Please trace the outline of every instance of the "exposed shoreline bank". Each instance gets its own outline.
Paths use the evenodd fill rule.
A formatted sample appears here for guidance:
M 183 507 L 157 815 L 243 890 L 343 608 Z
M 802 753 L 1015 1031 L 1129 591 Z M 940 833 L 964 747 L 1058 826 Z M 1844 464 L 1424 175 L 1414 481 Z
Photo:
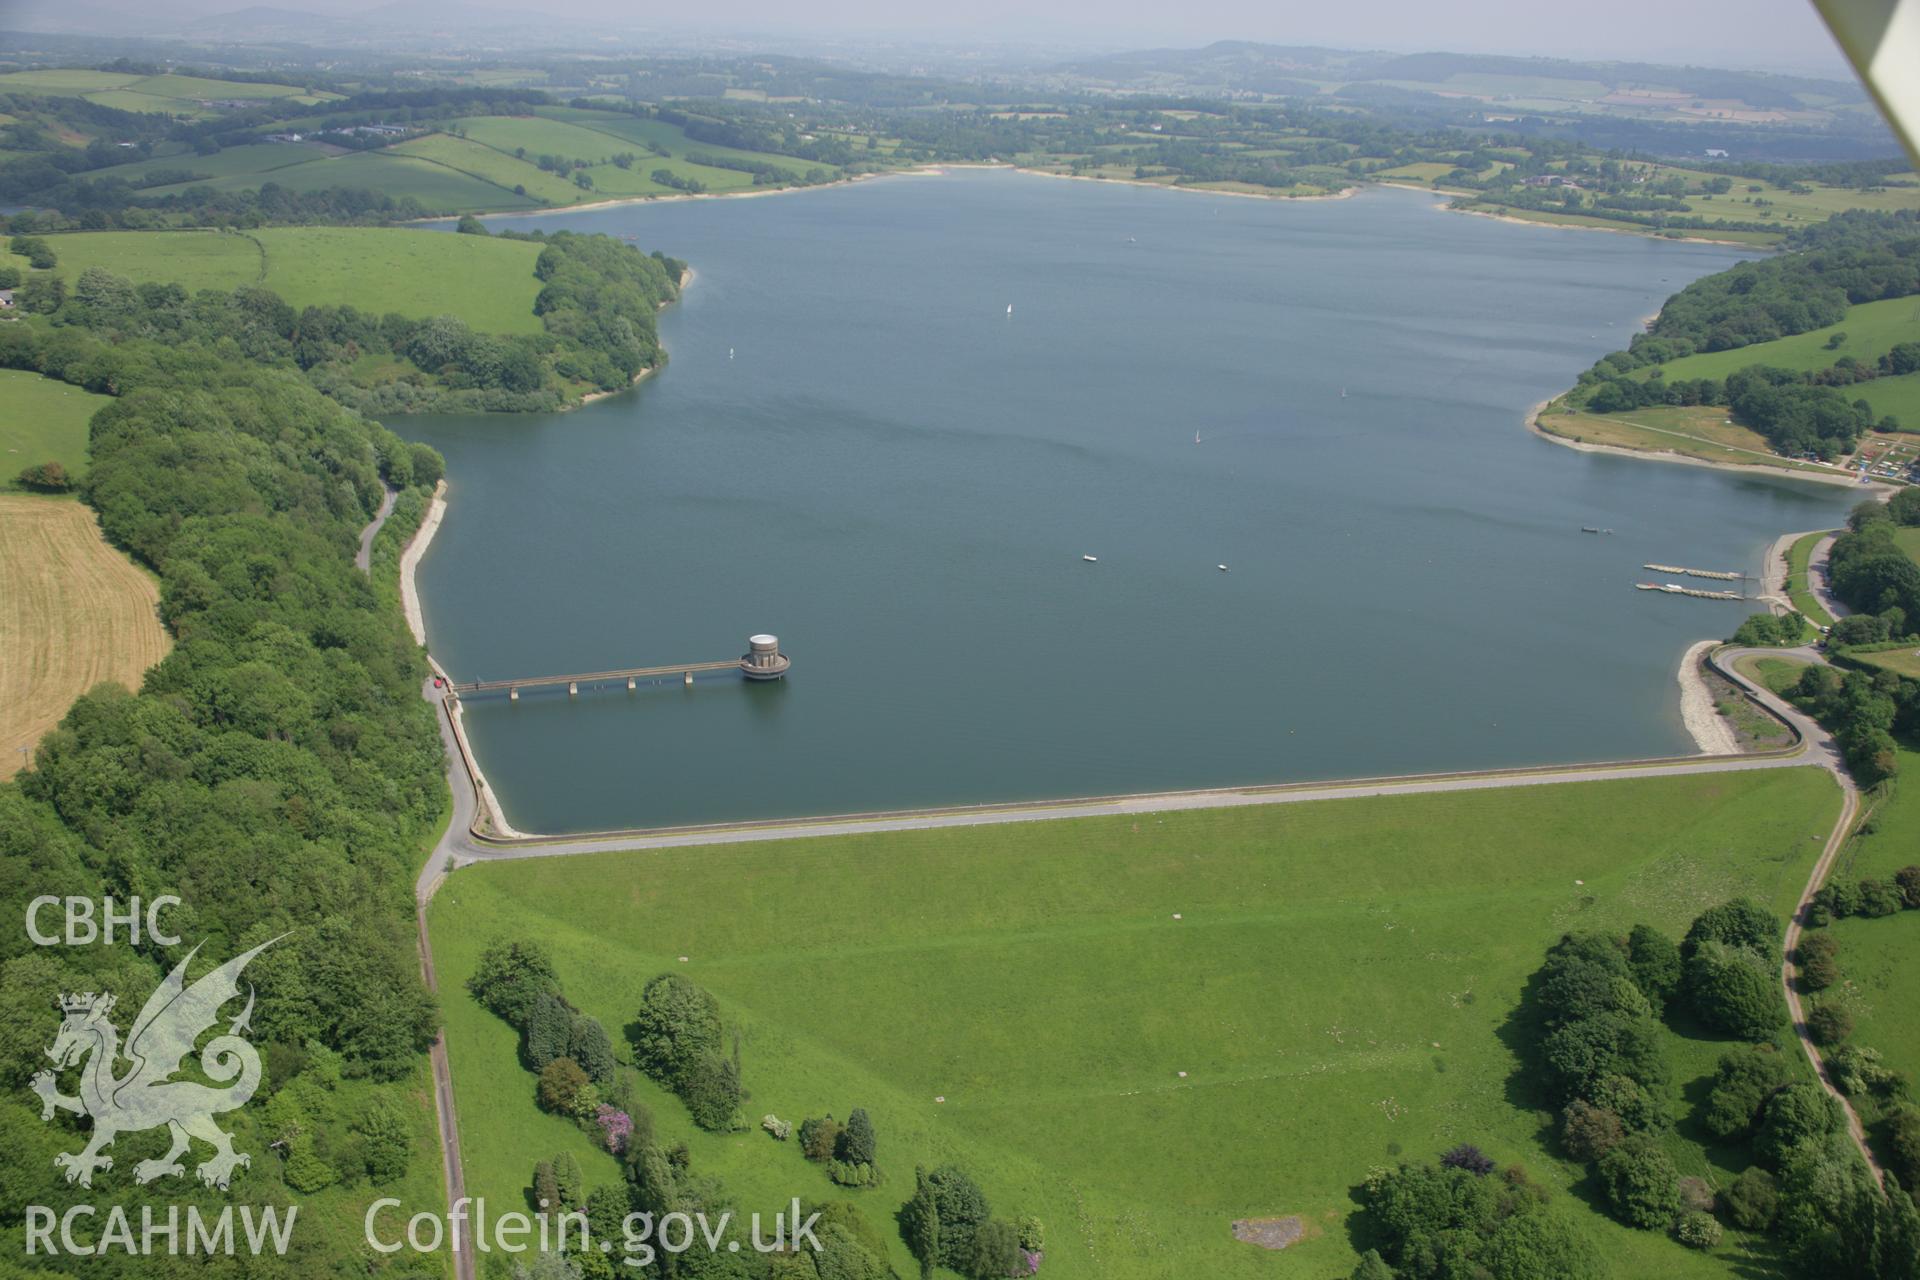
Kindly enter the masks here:
M 884 178 L 940 176 L 950 170 L 1001 169 L 1043 177 L 1280 202 L 1345 200 L 1370 187 L 1411 191 L 1435 197 L 1433 208 L 1442 212 L 1466 214 L 1522 226 L 1632 236 L 1641 238 L 1749 249 L 1760 255 L 1778 252 L 1776 247 L 1695 235 L 1668 236 L 1634 226 L 1611 227 L 1537 220 L 1483 210 L 1453 208 L 1451 201 L 1474 194 L 1442 190 L 1402 181 L 1359 181 L 1336 192 L 1307 195 L 1222 190 L 1139 179 L 1060 173 L 1005 161 L 973 162 L 930 161 L 913 167 L 855 174 L 822 183 L 740 191 L 643 195 L 616 197 L 562 206 L 468 214 L 444 214 L 412 219 L 414 225 L 452 223 L 468 215 L 480 220 L 540 217 L 667 202 L 759 198 L 828 190 Z
M 1850 475 L 1791 469 L 1760 464 L 1742 464 L 1718 462 L 1688 456 L 1670 451 L 1642 450 L 1572 439 L 1549 430 L 1539 424 L 1540 417 L 1558 396 L 1532 405 L 1525 418 L 1526 429 L 1539 438 L 1576 451 L 1611 454 L 1645 460 L 1711 468 L 1727 472 L 1763 475 L 1853 489 L 1885 502 L 1898 488 L 1876 480 L 1863 484 Z
M 1382 181 L 1371 185 L 1421 192 L 1438 198 L 1434 208 L 1442 212 L 1467 214 L 1513 224 L 1573 231 L 1588 231 L 1635 236 L 1678 243 L 1706 244 L 1750 249 L 1760 253 L 1777 253 L 1774 247 L 1686 234 L 1675 237 L 1656 233 L 1651 229 L 1627 225 L 1611 227 L 1530 219 L 1484 210 L 1454 208 L 1450 202 L 1455 199 L 1472 198 L 1478 193 L 1467 191 L 1449 191 L 1406 182 Z M 1657 312 L 1646 323 L 1657 317 Z
M 686 201 L 702 201 L 758 198 L 797 194 L 847 186 L 873 179 L 928 172 L 922 168 L 856 174 L 823 183 L 754 189 L 741 191 L 641 195 L 610 198 L 574 204 L 522 210 L 502 210 L 473 214 L 444 214 L 412 219 L 413 226 L 457 222 L 460 218 L 470 216 L 482 221 L 494 219 L 527 218 L 596 211 L 627 206 Z
M 402 551 L 399 564 L 400 593 L 406 622 L 416 642 L 424 647 L 426 639 L 423 617 L 415 582 L 417 566 L 436 534 L 446 509 L 447 482 L 442 478 L 436 485 L 433 496 L 419 527 Z
M 417 567 L 436 535 L 446 510 L 447 481 L 442 479 L 436 486 L 432 499 L 419 527 L 402 552 L 399 564 L 399 586 L 403 610 L 409 629 L 417 643 L 426 648 L 426 634 L 416 581 Z M 480 767 L 465 733 L 459 699 L 443 694 L 438 700 L 461 754 L 489 830 L 503 838 L 518 839 L 526 837 L 507 822 L 503 809 Z M 429 651 L 426 658 L 436 680 L 451 684 L 450 677 Z
M 1059 173 L 1009 163 L 1005 164 L 933 164 L 920 171 L 936 174 L 951 168 L 1001 168 L 1042 177 L 1186 192 L 1209 195 L 1287 202 L 1324 201 L 1348 199 L 1363 189 L 1361 184 L 1349 186 L 1339 191 L 1310 195 L 1271 194 L 1251 191 L 1229 191 L 1210 188 L 1157 182 L 1141 179 L 1111 178 L 1080 174 Z
M 1335 192 L 1312 195 L 1269 194 L 1249 191 L 1229 191 L 1124 178 L 1107 178 L 1053 172 L 1007 162 L 932 162 L 911 167 L 852 175 L 824 183 L 742 191 L 617 197 L 569 205 L 522 210 L 502 210 L 482 213 L 432 215 L 411 220 L 413 226 L 456 222 L 462 217 L 470 216 L 482 220 L 526 218 L 597 211 L 621 207 L 674 202 L 761 198 L 830 190 L 881 179 L 909 177 L 939 177 L 952 170 L 1003 170 L 1043 177 L 1281 202 L 1349 199 L 1368 186 L 1427 190 L 1398 183 L 1359 183 Z
M 1683 723 L 1703 756 L 1730 755 L 1740 752 L 1738 740 L 1731 726 L 1719 712 L 1713 695 L 1699 669 L 1705 654 L 1723 642 L 1709 639 L 1696 642 L 1685 651 L 1680 663 L 1677 677 L 1680 688 L 1680 710 Z

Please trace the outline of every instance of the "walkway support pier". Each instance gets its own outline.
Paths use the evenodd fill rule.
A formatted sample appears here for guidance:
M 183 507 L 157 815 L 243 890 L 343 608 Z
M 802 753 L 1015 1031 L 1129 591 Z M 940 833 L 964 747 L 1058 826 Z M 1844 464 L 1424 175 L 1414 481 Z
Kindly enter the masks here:
M 582 684 L 590 688 L 623 681 L 630 692 L 637 688 L 639 681 L 681 676 L 685 685 L 692 686 L 695 673 L 736 671 L 749 680 L 764 681 L 782 678 L 791 668 L 791 659 L 780 651 L 777 637 L 769 634 L 757 634 L 749 638 L 749 651 L 737 659 L 665 665 L 525 678 L 449 682 L 448 689 L 456 697 L 482 693 L 504 692 L 515 702 L 523 689 L 565 686 L 569 695 L 578 697 Z

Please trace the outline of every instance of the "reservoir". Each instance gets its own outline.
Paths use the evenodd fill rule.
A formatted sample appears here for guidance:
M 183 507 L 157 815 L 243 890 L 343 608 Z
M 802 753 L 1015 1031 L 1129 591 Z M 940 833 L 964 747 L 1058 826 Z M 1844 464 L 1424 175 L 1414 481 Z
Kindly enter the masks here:
M 1647 560 L 1754 573 L 1778 533 L 1836 524 L 1857 496 L 1840 487 L 1578 452 L 1530 436 L 1524 414 L 1626 338 L 1672 291 L 1753 251 L 1527 226 L 1437 211 L 1435 196 L 1384 188 L 1339 201 L 1275 201 L 965 169 L 764 198 L 654 203 L 504 221 L 504 225 L 619 234 L 692 263 L 697 279 L 660 322 L 671 363 L 635 390 L 565 415 L 403 418 L 392 425 L 446 453 L 451 505 L 418 577 L 432 652 L 458 681 L 734 658 L 753 632 L 775 632 L 794 666 L 786 680 L 754 685 L 733 675 L 614 691 L 472 699 L 465 716 L 477 756 L 517 828 L 553 832 L 1686 753 L 1674 668 L 1691 641 L 1729 634 L 1751 607 L 1634 591 Z

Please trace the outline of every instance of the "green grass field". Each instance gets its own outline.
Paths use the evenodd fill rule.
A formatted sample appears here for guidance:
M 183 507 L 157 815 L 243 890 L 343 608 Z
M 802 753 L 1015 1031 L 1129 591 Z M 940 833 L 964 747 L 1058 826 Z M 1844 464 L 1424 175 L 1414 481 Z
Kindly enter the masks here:
M 88 423 L 94 413 L 112 400 L 28 371 L 0 370 L 0 467 L 0 481 L 9 487 L 21 469 L 49 461 L 59 461 L 75 478 L 85 475 L 87 464 Z
M 1890 671 L 1910 679 L 1920 680 L 1920 650 L 1910 644 L 1896 649 L 1864 653 L 1856 652 L 1848 654 L 1852 660 L 1866 666 Z
M 177 194 L 194 185 L 206 185 L 219 190 L 253 190 L 269 180 L 295 192 L 316 192 L 338 187 L 373 189 L 395 198 L 412 196 L 427 213 L 516 211 L 539 207 L 539 202 L 464 173 L 425 160 L 384 151 L 355 152 L 272 170 L 270 174 L 250 173 L 217 178 L 204 184 L 188 183 L 149 189 L 153 195 Z
M 310 95 L 304 87 L 280 84 L 260 84 L 169 74 L 145 76 L 135 73 L 94 71 L 75 69 L 52 69 L 0 74 L 0 92 L 12 91 L 76 95 L 96 104 L 122 110 L 200 118 L 216 118 L 226 109 L 202 105 L 207 102 L 291 99 L 302 102 L 316 102 L 338 99 L 341 95 L 324 92 Z
M 298 86 L 229 81 L 173 74 L 168 73 L 137 79 L 122 88 L 156 97 L 190 100 L 209 99 L 242 100 L 265 100 L 283 98 L 299 98 L 306 95 L 306 90 Z M 332 94 L 320 94 L 324 98 L 341 96 Z
M 443 234 L 404 228 L 314 228 L 271 228 L 253 233 L 267 249 L 267 284 L 296 306 L 323 303 L 350 303 L 364 310 L 419 315 L 457 314 L 475 330 L 499 333 L 539 333 L 543 327 L 532 309 L 542 283 L 532 273 L 542 247 L 537 243 Z
M 191 150 L 144 159 L 95 171 L 89 175 L 94 179 L 121 178 L 135 183 L 155 171 L 186 171 L 205 176 L 201 181 L 251 174 L 262 174 L 315 160 L 329 154 L 324 148 L 306 143 L 273 144 L 261 143 L 226 148 L 211 156 L 198 155 Z
M 1741 893 L 1789 909 L 1837 809 L 1837 791 L 1817 768 L 1248 808 L 477 865 L 456 873 L 433 903 L 431 919 L 472 1194 L 517 1204 L 535 1160 L 574 1150 L 593 1185 L 617 1180 L 617 1166 L 574 1128 L 536 1110 L 512 1031 L 461 993 L 483 945 L 506 932 L 549 945 L 570 999 L 614 1029 L 626 1024 L 649 977 L 676 968 L 713 990 L 743 1029 L 749 1119 L 871 1110 L 888 1185 L 851 1195 L 882 1225 L 910 1191 L 913 1165 L 956 1159 L 975 1173 L 999 1213 L 1035 1212 L 1048 1224 L 1047 1273 L 1062 1277 L 1333 1277 L 1354 1265 L 1344 1222 L 1367 1169 L 1471 1141 L 1562 1191 L 1557 1201 L 1619 1277 L 1769 1275 L 1737 1237 L 1709 1256 L 1610 1223 L 1567 1188 L 1580 1174 L 1550 1152 L 1507 1025 L 1525 981 L 1561 931 L 1653 923 L 1677 934 L 1700 908 Z M 678 1102 L 642 1084 L 665 1142 L 688 1140 L 695 1170 L 721 1175 L 744 1211 L 834 1192 L 821 1172 L 761 1132 L 696 1134 Z M 1298 1213 L 1308 1238 L 1279 1256 L 1231 1240 L 1233 1218 Z M 1672 1037 L 1683 1084 L 1708 1069 L 1724 1044 Z M 1726 1175 L 1690 1147 L 1689 1170 Z
M 197 231 L 165 232 L 115 231 L 68 233 L 47 238 L 59 261 L 55 271 L 72 283 L 86 269 L 97 267 L 142 283 L 152 281 L 177 283 L 191 291 L 208 288 L 227 289 L 263 282 L 265 267 L 261 245 L 248 235 Z M 7 261 L 24 268 L 25 259 L 10 256 Z
M 1667 378 L 1721 378 L 1753 364 L 1805 371 L 1827 368 L 1842 356 L 1851 356 L 1864 363 L 1875 361 L 1899 342 L 1920 341 L 1920 299 L 1908 297 L 1854 305 L 1840 324 L 1734 350 L 1698 354 L 1671 361 L 1664 366 Z M 1834 333 L 1843 333 L 1846 341 L 1832 350 L 1826 345 Z M 1873 383 L 1861 388 L 1863 395 Z
M 1872 190 L 1803 183 L 1811 189 L 1801 194 L 1779 185 L 1744 177 L 1734 177 L 1731 192 L 1711 196 L 1697 190 L 1699 184 L 1716 176 L 1708 172 L 1661 165 L 1653 167 L 1653 181 L 1678 175 L 1697 188 L 1685 198 L 1698 215 L 1713 218 L 1777 220 L 1805 223 L 1820 221 L 1847 209 L 1890 211 L 1920 207 L 1920 188 L 1898 184 Z M 1750 185 L 1762 188 L 1757 193 L 1749 190 Z
M 1411 181 L 1428 183 L 1444 177 L 1457 166 L 1440 162 L 1418 162 L 1387 169 L 1375 170 L 1370 176 L 1381 179 Z
M 676 194 L 677 188 L 651 180 L 661 168 L 716 193 L 751 189 L 752 173 L 689 161 L 688 154 L 778 167 L 797 175 L 817 166 L 791 157 L 694 142 L 676 125 L 615 112 L 553 106 L 526 117 L 477 117 L 449 124 L 467 136 L 432 132 L 381 150 L 344 152 L 313 144 L 247 144 L 207 156 L 181 151 L 102 169 L 96 175 L 137 181 L 158 170 L 187 171 L 195 179 L 146 189 L 155 196 L 174 195 L 199 184 L 223 191 L 253 190 L 270 181 L 295 192 L 310 193 L 335 187 L 372 188 L 394 197 L 413 197 L 428 213 L 507 212 L 578 204 L 600 199 Z M 24 89 L 37 83 L 20 77 L 51 76 L 53 85 L 123 109 L 205 116 L 220 112 L 199 106 L 195 98 L 305 98 L 302 89 L 281 85 L 231 85 L 176 76 L 142 77 L 90 72 L 25 72 L 0 76 L 0 92 L 12 81 Z M 537 167 L 541 153 L 589 161 L 592 190 Z M 280 129 L 311 131 L 323 117 L 280 122 Z M 620 152 L 639 157 L 628 170 L 609 163 Z
M 137 74 L 104 72 L 80 69 L 44 69 L 0 74 L 0 92 L 26 92 L 48 94 L 81 94 L 124 87 L 143 78 Z
M 541 331 L 533 306 L 541 284 L 532 273 L 541 247 L 535 243 L 439 234 L 403 228 L 267 228 L 245 234 L 188 231 L 70 233 L 49 237 L 60 264 L 55 269 L 72 280 L 87 268 L 97 266 L 140 282 L 177 282 L 192 290 L 262 283 L 294 306 L 349 304 L 380 315 L 393 310 L 409 316 L 459 314 L 476 330 L 501 333 Z
M 455 122 L 470 140 L 498 153 L 492 172 L 526 174 L 567 187 L 554 202 L 573 203 L 601 198 L 674 194 L 675 188 L 652 181 L 651 173 L 664 168 L 679 178 L 698 180 L 710 193 L 752 189 L 752 173 L 689 161 L 689 154 L 773 166 L 798 175 L 815 166 L 809 162 L 781 155 L 748 151 L 689 140 L 681 128 L 667 122 L 581 108 L 550 107 L 528 117 L 480 117 Z M 592 191 L 581 191 L 568 180 L 542 173 L 533 162 L 541 153 L 596 162 L 587 171 L 595 185 Z M 623 151 L 639 157 L 628 170 L 608 162 Z M 513 182 L 525 182 L 529 191 L 535 190 L 532 180 L 517 176 Z M 670 153 L 664 157 L 649 149 L 656 144 Z
M 417 157 L 473 176 L 510 192 L 518 185 L 529 195 L 544 203 L 562 205 L 579 202 L 591 196 L 572 181 L 500 152 L 482 143 L 442 133 L 435 133 L 401 143 L 389 149 L 393 153 Z
M 1893 416 L 1904 432 L 1920 432 L 1920 373 L 1880 378 L 1846 389 L 1846 394 L 1855 399 L 1864 399 L 1877 417 Z M 1920 340 L 1920 325 L 1917 325 L 1913 340 Z
M 698 180 L 710 193 L 743 190 L 754 186 L 751 173 L 691 163 L 680 150 L 665 158 L 646 150 L 643 143 L 560 121 L 538 118 L 492 118 L 460 122 L 479 146 L 491 150 L 495 163 L 519 173 L 528 183 L 541 182 L 562 189 L 554 203 L 577 203 L 605 198 L 675 195 L 675 187 L 653 181 L 650 175 L 663 168 L 681 179 Z M 521 160 L 513 153 L 523 147 L 530 158 L 547 153 L 596 162 L 585 171 L 595 184 L 590 192 L 540 170 L 532 159 Z M 623 169 L 608 161 L 621 152 L 639 155 L 631 168 Z M 756 159 L 777 164 L 781 158 L 765 156 Z M 800 162 L 785 159 L 784 166 L 793 170 Z

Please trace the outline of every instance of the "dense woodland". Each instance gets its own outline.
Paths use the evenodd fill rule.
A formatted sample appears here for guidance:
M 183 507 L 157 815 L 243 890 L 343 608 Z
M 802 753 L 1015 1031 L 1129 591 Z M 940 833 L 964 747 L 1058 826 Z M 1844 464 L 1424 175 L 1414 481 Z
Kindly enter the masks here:
M 442 748 L 430 707 L 420 696 L 426 663 L 401 621 L 393 579 L 398 550 L 443 471 L 439 456 L 320 393 L 323 372 L 358 343 L 406 354 L 450 388 L 483 376 L 482 344 L 509 344 L 449 324 L 365 317 L 344 308 L 297 313 L 263 289 L 193 294 L 89 271 L 40 321 L 0 325 L 0 363 L 115 396 L 90 424 L 90 470 L 81 489 L 108 538 L 160 577 L 162 617 L 176 644 L 136 693 L 106 685 L 82 698 L 38 747 L 31 770 L 0 786 L 0 836 L 5 896 L 17 919 L 34 895 L 181 897 L 168 926 L 202 951 L 192 976 L 254 944 L 286 935 L 246 970 L 258 993 L 251 1034 L 265 1061 L 264 1104 L 234 1114 L 240 1147 L 255 1156 L 232 1195 L 243 1203 L 307 1203 L 306 1196 L 392 1184 L 414 1161 L 418 1076 L 439 1016 L 419 977 L 410 882 L 446 806 Z M 57 1026 L 56 992 L 116 989 L 132 1003 L 158 983 L 170 958 L 151 946 L 37 949 L 17 930 L 1 945 L 0 1130 L 10 1154 L 0 1188 L 0 1224 L 18 1225 L 24 1205 L 86 1197 L 50 1176 L 53 1151 L 78 1147 L 83 1131 L 65 1120 L 43 1125 L 26 1086 Z M 517 340 L 542 379 L 620 385 L 658 356 L 652 315 L 673 292 L 679 266 L 604 238 L 561 234 L 539 258 L 546 336 Z M 362 1251 L 357 1239 L 310 1223 L 297 1232 L 286 1275 L 318 1275 Z M 250 1274 L 247 1263 L 110 1259 L 67 1263 L 97 1275 Z M 354 569 L 353 549 L 389 486 L 403 492 L 375 548 L 373 579 Z M 122 1135 L 112 1152 L 122 1168 L 164 1147 L 164 1132 Z M 189 1195 L 217 1208 L 218 1194 L 155 1183 L 155 1204 Z M 400 1257 L 382 1274 L 408 1275 L 421 1259 Z M 114 1188 L 134 1210 L 149 1194 Z M 590 1044 L 569 1049 L 599 1065 Z
M 197 343 L 104 338 L 80 328 L 0 327 L 0 364 L 116 393 L 91 424 L 92 467 L 83 491 L 109 538 L 160 577 L 163 618 L 176 645 L 135 694 L 107 685 L 85 696 L 38 748 L 31 771 L 0 787 L 0 835 L 8 908 L 18 920 L 35 894 L 180 896 L 176 933 L 203 948 L 194 974 L 277 934 L 287 936 L 246 971 L 259 993 L 253 1023 L 273 1103 L 238 1121 L 255 1162 L 235 1191 L 247 1203 L 286 1202 L 288 1193 L 391 1180 L 412 1158 L 411 1135 L 395 1118 L 439 1017 L 418 976 L 409 883 L 446 803 L 441 750 L 431 711 L 418 695 L 425 664 L 386 594 L 353 568 L 353 547 L 388 485 L 432 485 L 440 458 L 321 396 L 294 372 L 261 366 Z M 10 1154 L 0 1192 L 0 1222 L 17 1223 L 24 1202 L 60 1204 L 77 1195 L 49 1175 L 53 1151 L 77 1147 L 82 1132 L 65 1119 L 48 1125 L 21 1098 L 57 1023 L 50 1001 L 56 991 L 117 989 L 133 1000 L 159 982 L 167 958 L 151 947 L 33 948 L 17 929 L 0 942 L 0 1000 L 6 1007 L 0 1122 Z M 92 1274 L 239 1274 L 235 1262 L 74 1262 Z M 164 1146 L 164 1132 L 122 1135 L 113 1152 L 124 1167 Z M 296 1242 L 315 1266 L 342 1243 L 309 1229 Z M 179 1187 L 154 1185 L 156 1202 L 175 1198 Z
M 1877 626 L 1884 634 L 1864 634 L 1850 642 L 1899 638 L 1920 632 L 1920 568 L 1893 541 L 1896 528 L 1920 526 L 1920 488 L 1901 489 L 1887 504 L 1864 504 L 1851 516 L 1849 530 L 1837 539 L 1830 557 L 1834 590 L 1862 621 L 1852 624 L 1856 629 Z M 1910 728 L 1920 734 L 1920 714 Z

